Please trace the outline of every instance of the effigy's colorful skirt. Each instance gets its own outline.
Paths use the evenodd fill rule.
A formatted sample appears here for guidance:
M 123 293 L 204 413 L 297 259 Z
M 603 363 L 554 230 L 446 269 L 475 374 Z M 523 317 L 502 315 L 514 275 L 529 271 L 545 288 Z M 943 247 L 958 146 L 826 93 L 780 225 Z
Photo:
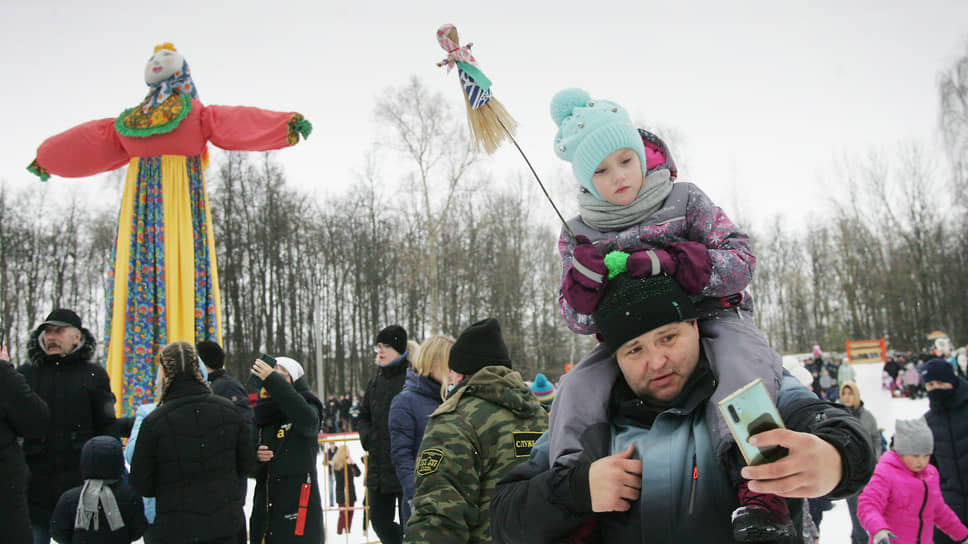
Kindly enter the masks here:
M 196 342 L 207 339 L 221 342 L 218 283 L 214 235 L 200 157 L 167 156 L 134 158 L 129 162 L 112 265 L 107 284 L 107 316 L 104 336 L 107 356 L 106 366 L 121 415 L 132 415 L 139 405 L 155 401 L 156 356 L 166 344 L 176 341 Z

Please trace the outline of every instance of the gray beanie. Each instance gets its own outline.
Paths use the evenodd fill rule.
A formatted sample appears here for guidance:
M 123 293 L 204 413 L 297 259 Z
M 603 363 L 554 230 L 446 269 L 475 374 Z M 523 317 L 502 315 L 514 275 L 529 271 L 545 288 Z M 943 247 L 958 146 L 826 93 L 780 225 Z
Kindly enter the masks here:
M 923 416 L 922 418 L 907 420 L 898 420 L 895 422 L 894 449 L 898 454 L 915 455 L 931 454 L 933 451 L 933 445 L 934 441 L 932 432 Z

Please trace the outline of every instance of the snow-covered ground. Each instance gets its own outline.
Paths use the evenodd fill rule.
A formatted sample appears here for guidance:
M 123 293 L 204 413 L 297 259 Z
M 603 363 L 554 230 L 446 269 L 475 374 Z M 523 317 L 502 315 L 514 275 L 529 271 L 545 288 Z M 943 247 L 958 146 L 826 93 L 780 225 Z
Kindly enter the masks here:
M 881 389 L 881 363 L 855 365 L 858 383 L 865 406 L 873 413 L 888 440 L 893 436 L 895 420 L 920 417 L 928 408 L 928 399 L 891 398 L 889 392 Z M 325 509 L 326 540 L 330 543 L 359 544 L 380 542 L 370 526 L 368 533 L 364 534 L 362 525 L 363 519 L 362 511 L 357 511 L 354 517 L 351 533 L 336 535 L 338 509 L 329 509 L 327 469 L 321 461 L 317 469 L 324 491 L 323 502 Z M 833 510 L 825 512 L 820 528 L 820 544 L 850 544 L 851 523 L 845 501 L 835 501 Z M 363 451 L 355 433 L 332 436 L 339 444 L 346 443 L 350 448 L 352 458 L 362 467 Z M 247 519 L 251 509 L 254 480 L 250 480 L 245 510 Z M 358 501 L 356 506 L 361 507 L 364 494 L 363 481 L 362 477 L 356 479 Z

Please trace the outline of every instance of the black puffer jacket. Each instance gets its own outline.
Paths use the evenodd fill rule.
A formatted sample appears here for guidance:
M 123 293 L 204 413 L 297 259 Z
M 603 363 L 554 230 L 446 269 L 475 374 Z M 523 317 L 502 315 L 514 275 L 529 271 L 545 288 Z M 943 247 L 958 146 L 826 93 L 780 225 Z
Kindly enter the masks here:
M 236 406 L 246 423 L 252 426 L 253 416 L 252 409 L 249 402 L 248 394 L 244 386 L 237 380 L 233 377 L 229 376 L 224 369 L 217 369 L 209 372 L 208 377 L 213 393 L 229 400 Z
M 86 479 L 100 479 L 109 482 L 124 524 L 122 528 L 112 531 L 102 508 L 99 507 L 98 529 L 75 529 L 75 518 L 82 487 L 76 487 L 69 490 L 60 497 L 51 520 L 51 535 L 55 542 L 77 544 L 97 543 L 112 544 L 127 544 L 141 538 L 147 526 L 142 499 L 130 487 L 127 483 L 121 481 L 123 475 L 124 461 L 121 443 L 116 438 L 103 436 L 92 439 L 82 451 L 81 464 L 82 476 Z
M 390 406 L 393 399 L 403 388 L 407 370 L 411 365 L 407 357 L 402 357 L 398 363 L 381 367 L 378 372 L 370 381 L 365 392 L 360 410 L 359 422 L 359 433 L 362 446 L 368 452 L 366 486 L 385 494 L 402 494 L 402 488 L 397 477 L 390 453 L 390 437 L 388 421 Z
M 251 446 L 248 428 L 231 402 L 213 394 L 206 385 L 186 375 L 174 381 L 160 406 L 145 418 L 140 429 L 131 465 L 130 485 L 144 497 L 157 497 L 155 527 L 152 531 L 157 542 L 182 544 L 236 537 L 246 530 L 240 480 L 255 467 L 255 453 Z
M 0 361 L 0 483 L 0 522 L 5 540 L 15 544 L 28 543 L 32 540 L 26 500 L 28 471 L 21 449 L 15 439 L 20 436 L 36 441 L 43 440 L 49 419 L 48 407 L 42 398 L 29 388 L 23 376 L 19 374 L 9 362 Z
M 95 363 L 96 340 L 87 329 L 82 329 L 82 344 L 71 353 L 63 357 L 44 353 L 38 341 L 43 328 L 39 327 L 31 334 L 27 344 L 29 363 L 19 367 L 29 386 L 48 404 L 50 419 L 44 438 L 28 437 L 22 446 L 31 472 L 28 496 L 31 520 L 35 523 L 47 524 L 57 500 L 63 492 L 82 483 L 80 468 L 80 451 L 87 440 L 98 435 L 119 436 L 114 410 L 115 398 L 111 390 L 108 375 L 104 367 Z
M 934 449 L 932 460 L 939 472 L 941 489 L 945 502 L 958 516 L 964 524 L 968 518 L 968 381 L 958 378 L 959 383 L 953 394 L 945 401 L 937 404 L 931 403 L 929 411 L 925 414 L 925 418 L 934 436 Z

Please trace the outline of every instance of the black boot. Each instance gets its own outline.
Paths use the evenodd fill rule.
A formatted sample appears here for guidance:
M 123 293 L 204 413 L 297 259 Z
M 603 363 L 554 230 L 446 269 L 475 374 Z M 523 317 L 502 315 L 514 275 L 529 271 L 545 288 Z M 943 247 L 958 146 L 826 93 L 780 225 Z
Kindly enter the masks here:
M 758 542 L 771 541 L 796 536 L 796 529 L 792 521 L 786 501 L 777 495 L 755 493 L 749 490 L 745 481 L 738 488 L 738 496 L 740 505 L 732 514 L 732 525 L 733 535 L 736 540 L 742 542 Z

